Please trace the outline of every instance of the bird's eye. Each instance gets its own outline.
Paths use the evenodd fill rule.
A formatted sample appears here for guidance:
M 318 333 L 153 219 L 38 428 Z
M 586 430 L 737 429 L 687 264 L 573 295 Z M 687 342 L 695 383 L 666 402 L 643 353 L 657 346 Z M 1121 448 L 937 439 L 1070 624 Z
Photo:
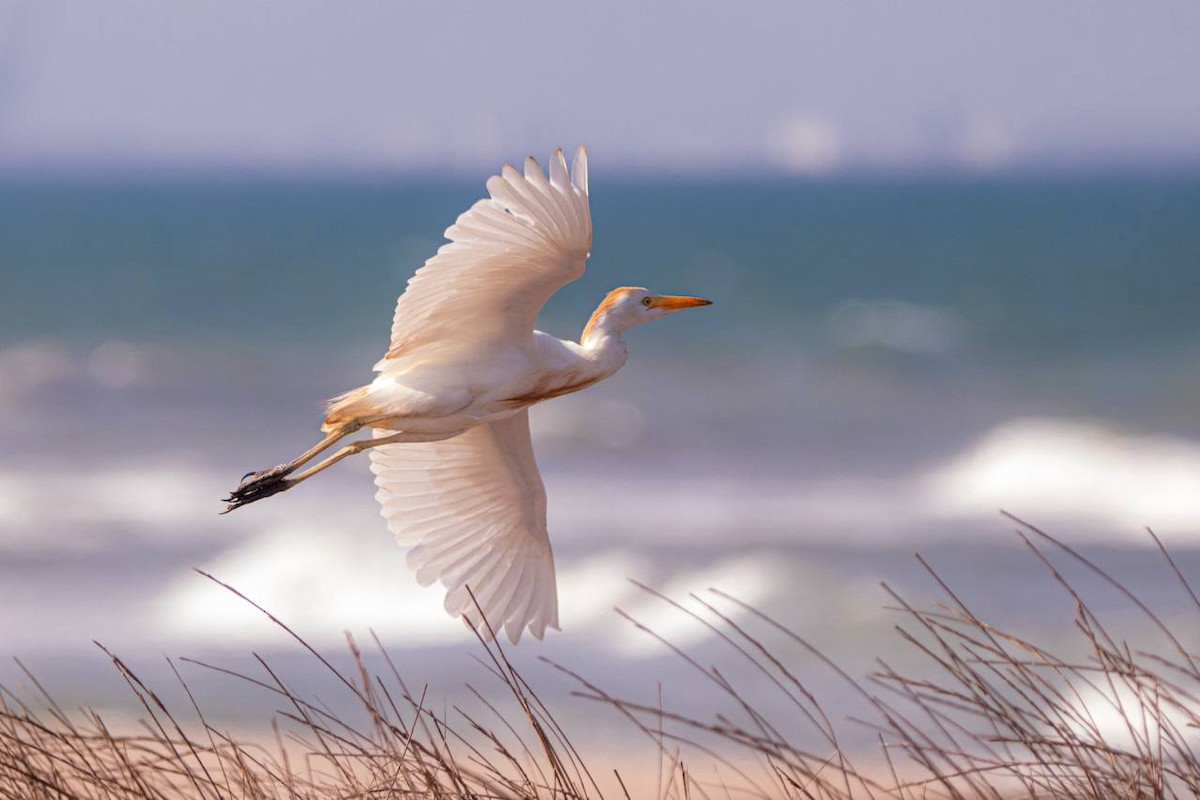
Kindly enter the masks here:
M 643 306 L 648 307 L 652 306 L 652 298 L 648 296 L 643 298 L 641 302 Z

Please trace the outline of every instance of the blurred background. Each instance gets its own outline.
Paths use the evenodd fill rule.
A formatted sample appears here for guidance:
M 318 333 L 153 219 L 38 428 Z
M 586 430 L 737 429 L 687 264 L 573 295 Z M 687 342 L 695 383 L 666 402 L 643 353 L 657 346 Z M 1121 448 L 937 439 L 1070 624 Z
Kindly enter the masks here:
M 532 415 L 558 561 L 563 632 L 520 645 L 515 656 L 549 698 L 566 696 L 572 685 L 536 660 L 547 654 L 622 692 L 697 704 L 685 666 L 610 610 L 616 605 L 708 659 L 718 642 L 625 580 L 632 576 L 676 598 L 714 585 L 768 610 L 861 675 L 877 655 L 901 659 L 881 580 L 920 600 L 932 584 L 911 556 L 918 550 L 981 610 L 1053 639 L 1069 628 L 1070 601 L 1052 588 L 997 510 L 1007 509 L 1081 547 L 1151 599 L 1176 608 L 1142 528 L 1153 525 L 1190 576 L 1200 573 L 1200 94 L 1200 5 L 1179 2 L 850 3 L 391 3 L 0 2 L 0 641 L 67 703 L 131 709 L 126 689 L 91 643 L 96 638 L 153 675 L 165 653 L 248 664 L 252 648 L 284 661 L 301 690 L 319 673 L 262 617 L 191 570 L 198 566 L 239 587 L 321 647 L 340 652 L 343 630 L 379 632 L 411 684 L 449 698 L 481 675 L 468 634 L 441 613 L 439 591 L 418 589 L 378 514 L 365 459 L 342 465 L 290 494 L 220 518 L 220 498 L 245 472 L 282 462 L 315 441 L 323 399 L 365 382 L 386 345 L 396 295 L 501 163 L 587 144 L 596 242 L 587 275 L 551 300 L 541 327 L 574 338 L 605 291 L 623 283 L 714 299 L 715 305 L 631 334 L 631 363 L 608 383 L 537 408 Z M 262 708 L 213 678 L 209 713 L 257 723 Z M 818 691 L 839 691 L 810 658 L 789 650 Z M 0 681 L 21 681 L 15 666 L 1 666 Z

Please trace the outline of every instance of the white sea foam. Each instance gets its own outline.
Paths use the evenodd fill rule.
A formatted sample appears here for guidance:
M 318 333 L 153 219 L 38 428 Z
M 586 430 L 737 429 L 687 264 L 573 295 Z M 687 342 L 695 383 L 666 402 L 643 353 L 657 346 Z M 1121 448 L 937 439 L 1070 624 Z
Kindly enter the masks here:
M 212 475 L 186 465 L 155 463 L 147 465 L 110 467 L 92 472 L 84 464 L 56 470 L 43 467 L 11 468 L 0 473 L 0 549 L 68 549 L 97 546 L 114 529 L 133 535 L 150 528 L 166 536 L 182 528 L 193 529 L 197 520 L 216 513 L 214 501 L 220 491 Z M 44 537 L 45 531 L 74 531 L 71 536 Z
M 787 584 L 788 572 L 779 558 L 756 554 L 725 559 L 709 568 L 684 572 L 670 577 L 657 591 L 682 607 L 684 612 L 659 598 L 643 593 L 627 604 L 624 610 L 637 622 L 678 647 L 690 647 L 715 635 L 710 629 L 691 617 L 688 612 L 712 620 L 704 604 L 716 607 L 729 619 L 735 620 L 747 613 L 743 608 L 707 591 L 715 588 L 727 593 L 752 606 L 759 604 Z M 627 657 L 644 657 L 661 654 L 662 647 L 655 638 L 643 631 L 626 626 L 617 640 L 618 652 Z
M 463 625 L 449 618 L 442 609 L 442 593 L 420 587 L 404 567 L 403 554 L 387 536 L 371 537 L 314 526 L 295 525 L 271 530 L 225 552 L 204 568 L 283 620 L 313 644 L 322 646 L 340 640 L 345 629 L 363 631 L 371 627 L 390 642 L 402 645 L 427 645 L 460 640 L 464 632 Z M 170 639 L 240 647 L 247 643 L 276 640 L 285 634 L 242 599 L 195 574 L 182 574 L 156 603 L 161 634 Z
M 679 645 L 697 644 L 710 634 L 700 625 L 636 589 L 627 579 L 634 576 L 694 609 L 688 594 L 718 587 L 754 604 L 795 603 L 799 562 L 782 550 L 746 550 L 736 542 L 755 541 L 760 549 L 814 544 L 861 545 L 884 543 L 919 547 L 933 536 L 1001 536 L 995 514 L 1003 506 L 1074 540 L 1139 540 L 1142 524 L 1154 524 L 1169 543 L 1200 533 L 1200 446 L 1179 439 L 1119 433 L 1092 422 L 1044 420 L 1011 420 L 980 437 L 958 455 L 913 476 L 792 481 L 740 475 L 610 474 L 602 479 L 583 473 L 550 476 L 551 534 L 558 547 L 561 616 L 570 636 L 618 642 L 624 656 L 641 657 L 657 650 L 649 639 L 612 616 L 610 608 L 620 606 Z M 442 611 L 442 590 L 417 586 L 371 500 L 368 476 L 354 471 L 227 517 L 216 518 L 215 498 L 227 478 L 178 461 L 148 467 L 117 466 L 91 476 L 0 472 L 0 539 L 6 547 L 55 548 L 104 543 L 85 536 L 115 535 L 228 537 L 234 543 L 202 566 L 246 593 L 318 643 L 340 640 L 342 630 L 373 628 L 397 647 L 462 643 L 463 629 Z M 272 626 L 243 602 L 188 571 L 182 562 L 175 580 L 154 604 L 159 636 L 172 640 L 241 645 L 275 637 Z M 40 533 L 75 525 L 80 540 L 46 542 Z M 703 542 L 717 554 L 704 566 L 690 555 Z M 822 585 L 819 574 L 804 584 Z
M 1200 445 L 1180 438 L 1122 433 L 1095 422 L 1054 419 L 1018 419 L 1001 424 L 947 464 L 931 471 L 921 482 L 920 504 L 929 517 L 970 518 L 1002 507 L 1046 524 L 1081 522 L 1089 524 L 1098 538 L 1119 531 L 1134 537 L 1143 526 L 1151 526 L 1165 534 L 1200 534 Z
M 890 477 L 836 476 L 799 480 L 740 469 L 719 475 L 552 476 L 551 527 L 565 536 L 589 537 L 615 531 L 628 538 L 665 541 L 723 541 L 734 535 L 759 540 L 847 543 L 908 542 L 915 545 L 933 538 L 995 532 L 997 512 L 1003 509 L 1056 528 L 1067 539 L 1141 542 L 1147 525 L 1169 538 L 1200 536 L 1200 444 L 1179 438 L 1122 433 L 1095 422 L 1069 419 L 1015 419 L 987 431 L 954 456 L 912 474 Z
M 437 586 L 421 587 L 404 565 L 403 553 L 389 537 L 353 532 L 331 533 L 328 529 L 300 525 L 268 531 L 222 554 L 203 568 L 281 618 L 313 644 L 338 643 L 345 629 L 374 630 L 391 645 L 400 647 L 463 643 L 468 635 L 461 622 L 451 619 L 442 608 L 444 590 Z M 167 638 L 217 645 L 275 641 L 282 634 L 261 614 L 240 598 L 195 574 L 180 575 L 156 603 L 159 632 Z M 615 550 L 559 560 L 560 617 L 577 633 L 612 624 L 611 609 L 636 591 L 626 576 L 648 574 L 645 559 L 631 552 Z
M 1100 738 L 1107 746 L 1132 751 L 1140 749 L 1156 750 L 1160 742 L 1185 742 L 1194 747 L 1200 740 L 1196 733 L 1196 725 L 1200 717 L 1200 707 L 1192 699 L 1167 690 L 1158 690 L 1148 683 L 1137 692 L 1121 679 L 1111 683 L 1098 680 L 1090 684 L 1073 686 L 1073 691 L 1064 691 L 1076 714 L 1067 724 L 1085 739 Z
M 649 560 L 631 550 L 602 551 L 586 557 L 566 560 L 558 568 L 557 580 L 559 588 L 560 618 L 571 621 L 571 625 L 601 625 L 613 621 L 612 609 L 638 592 L 629 578 L 647 579 L 654 566 Z
M 1095 422 L 1064 419 L 1019 419 L 1005 422 L 967 445 L 959 454 L 910 475 L 871 477 L 850 475 L 803 479 L 744 468 L 725 470 L 599 472 L 574 469 L 546 472 L 551 536 L 559 543 L 722 543 L 734 537 L 756 542 L 863 543 L 906 541 L 914 545 L 933 537 L 995 531 L 995 515 L 1001 508 L 1053 528 L 1073 540 L 1137 540 L 1146 525 L 1170 539 L 1200 535 L 1200 445 L 1180 438 L 1122 433 Z M 227 473 L 186 460 L 151 456 L 137 462 L 99 463 L 83 454 L 78 466 L 66 471 L 41 464 L 0 466 L 0 549 L 49 550 L 104 546 L 107 537 L 189 541 L 245 537 L 266 529 L 301 525 L 338 531 L 354 525 L 386 538 L 364 469 L 347 468 L 285 496 L 220 519 L 218 499 L 232 484 Z
M 744 473 L 725 475 L 672 475 L 652 474 L 560 476 L 547 481 L 551 496 L 549 516 L 551 529 L 564 538 L 583 539 L 618 537 L 622 540 L 699 543 L 728 541 L 730 537 L 789 540 L 805 537 L 811 541 L 831 537 L 840 538 L 846 530 L 856 529 L 858 536 L 873 537 L 881 534 L 876 527 L 905 524 L 905 483 L 856 477 L 805 481 Z
M 225 471 L 208 468 L 184 459 L 149 456 L 134 463 L 99 463 L 82 450 L 77 463 L 57 470 L 39 461 L 26 467 L 16 463 L 0 469 L 0 550 L 49 552 L 100 548 L 113 541 L 132 539 L 154 540 L 160 546 L 176 543 L 193 546 L 198 540 L 236 540 L 266 527 L 298 522 L 339 531 L 343 526 L 368 524 L 382 532 L 384 527 L 371 501 L 370 482 L 366 475 L 346 475 L 342 481 L 330 480 L 320 492 L 296 492 L 285 502 L 266 503 L 224 518 L 217 515 L 222 508 L 219 498 L 235 483 Z
M 1002 539 L 995 512 L 1004 507 L 1072 541 L 1144 542 L 1141 526 L 1152 525 L 1171 546 L 1200 535 L 1200 445 L 1183 439 L 1122 432 L 1096 422 L 1065 419 L 1017 419 L 987 431 L 944 462 L 897 477 L 832 476 L 806 480 L 740 467 L 618 472 L 568 466 L 547 471 L 551 536 L 558 551 L 561 616 L 572 635 L 618 636 L 630 656 L 651 652 L 645 641 L 608 612 L 619 604 L 684 645 L 706 635 L 702 629 L 640 593 L 626 579 L 634 576 L 678 599 L 715 585 L 753 602 L 773 603 L 793 594 L 796 563 L 782 556 L 743 555 L 746 541 L 758 547 L 887 545 L 919 548 L 938 537 Z M 226 517 L 218 517 L 219 497 L 231 484 L 226 470 L 167 455 L 110 462 L 81 450 L 77 469 L 55 470 L 45 463 L 0 465 L 0 551 L 57 552 L 154 540 L 157 553 L 194 553 L 197 545 L 223 552 L 201 564 L 317 639 L 371 626 L 401 647 L 462 642 L 462 628 L 442 612 L 442 591 L 417 586 L 378 514 L 365 464 L 349 464 L 300 489 Z M 260 641 L 272 628 L 245 604 L 191 573 L 181 555 L 174 583 L 157 604 L 161 635 L 216 643 Z M 699 544 L 713 549 L 712 566 L 700 569 L 692 555 Z

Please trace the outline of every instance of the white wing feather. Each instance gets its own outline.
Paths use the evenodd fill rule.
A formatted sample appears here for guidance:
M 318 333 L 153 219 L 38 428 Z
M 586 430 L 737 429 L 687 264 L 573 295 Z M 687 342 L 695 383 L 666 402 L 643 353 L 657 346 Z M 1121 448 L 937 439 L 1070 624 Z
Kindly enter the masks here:
M 486 182 L 490 197 L 479 200 L 444 233 L 449 241 L 411 277 L 396 306 L 389 352 L 375 369 L 386 371 L 389 360 L 423 345 L 451 346 L 506 341 L 523 344 L 530 340 L 538 311 L 557 289 L 582 275 L 591 246 L 592 230 L 588 200 L 586 151 L 580 147 L 570 174 L 561 148 L 551 158 L 549 179 L 533 158 L 526 159 L 524 175 L 509 165 Z
M 558 628 L 557 597 L 554 565 L 546 525 L 546 494 L 536 466 L 529 431 L 527 410 L 510 418 L 474 427 L 454 438 L 438 442 L 383 445 L 369 450 L 383 516 L 400 543 L 411 547 L 406 560 L 422 586 L 439 580 L 448 591 L 444 609 L 453 616 L 461 616 L 484 635 L 503 630 L 515 645 L 526 626 L 539 640 L 547 627 Z M 476 609 L 476 601 L 486 617 L 486 625 Z

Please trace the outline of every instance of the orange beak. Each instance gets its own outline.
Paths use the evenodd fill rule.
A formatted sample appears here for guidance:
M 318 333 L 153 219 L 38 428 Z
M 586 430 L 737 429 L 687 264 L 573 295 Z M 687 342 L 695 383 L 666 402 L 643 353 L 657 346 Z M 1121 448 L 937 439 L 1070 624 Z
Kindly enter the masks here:
M 655 296 L 651 298 L 650 308 L 661 308 L 667 311 L 675 311 L 688 308 L 710 305 L 711 301 L 701 298 L 685 296 L 662 296 Z

